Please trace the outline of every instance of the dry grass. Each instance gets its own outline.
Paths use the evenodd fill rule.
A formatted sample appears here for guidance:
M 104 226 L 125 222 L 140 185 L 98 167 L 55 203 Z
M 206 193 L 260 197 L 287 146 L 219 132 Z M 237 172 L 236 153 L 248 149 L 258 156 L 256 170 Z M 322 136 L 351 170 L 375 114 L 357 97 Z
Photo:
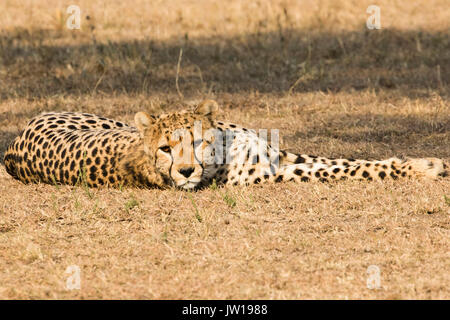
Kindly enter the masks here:
M 81 110 L 129 121 L 137 110 L 156 112 L 173 110 L 211 96 L 223 106 L 221 117 L 253 128 L 280 128 L 283 146 L 294 151 L 337 157 L 385 158 L 391 156 L 433 156 L 450 160 L 450 8 L 445 1 L 380 1 L 382 30 L 370 31 L 365 29 L 366 9 L 371 1 L 257 1 L 137 1 L 131 6 L 122 1 L 78 1 L 83 12 L 82 31 L 65 30 L 65 9 L 71 1 L 5 1 L 0 2 L 0 157 L 29 118 L 45 110 Z M 183 191 L 86 189 L 66 186 L 24 185 L 9 178 L 0 161 L 0 298 L 244 298 L 305 298 L 450 299 L 449 252 L 450 179 L 376 183 L 303 184 L 209 189 L 189 194 Z M 81 267 L 82 290 L 65 290 L 66 269 L 70 264 Z M 376 264 L 381 270 L 381 290 L 368 290 L 366 268 Z M 180 98 L 174 85 L 180 48 L 183 52 L 178 85 L 184 98 Z

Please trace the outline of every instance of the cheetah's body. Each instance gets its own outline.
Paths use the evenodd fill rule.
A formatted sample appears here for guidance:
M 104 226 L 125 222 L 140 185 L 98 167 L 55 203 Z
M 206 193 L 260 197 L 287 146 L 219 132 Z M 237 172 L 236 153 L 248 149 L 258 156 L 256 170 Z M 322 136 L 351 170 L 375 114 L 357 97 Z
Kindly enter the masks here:
M 92 186 L 108 185 L 112 186 L 129 185 L 140 187 L 160 187 L 175 186 L 187 189 L 209 184 L 215 179 L 218 184 L 256 184 L 264 182 L 294 181 L 299 182 L 312 180 L 325 181 L 349 179 L 382 180 L 386 178 L 396 179 L 402 177 L 422 176 L 435 177 L 446 174 L 446 166 L 441 160 L 433 158 L 401 160 L 396 158 L 380 161 L 371 161 L 348 159 L 332 159 L 281 152 L 270 145 L 253 131 L 233 124 L 216 121 L 212 117 L 217 105 L 207 100 L 194 111 L 182 111 L 153 117 L 139 112 L 135 118 L 138 129 L 120 122 L 84 113 L 51 113 L 43 114 L 31 120 L 23 132 L 10 145 L 5 155 L 5 166 L 9 174 L 25 183 L 36 182 L 74 184 L 83 181 Z M 199 140 L 195 130 L 197 121 L 204 133 L 213 130 L 225 139 L 209 138 L 203 134 Z M 178 129 L 184 129 L 189 139 L 187 146 L 172 136 Z M 267 159 L 260 156 L 266 153 Z M 268 152 L 259 153 L 260 149 Z
M 87 169 L 86 174 L 87 182 L 93 187 L 108 183 L 114 186 L 124 182 L 125 176 L 118 175 L 119 163 L 124 156 L 136 143 L 139 139 L 139 134 L 136 129 L 123 123 L 89 114 L 71 113 L 47 113 L 39 116 L 30 121 L 27 127 L 22 133 L 10 146 L 5 154 L 5 165 L 8 172 L 14 177 L 26 183 L 41 181 L 47 183 L 77 184 L 81 176 L 83 168 Z

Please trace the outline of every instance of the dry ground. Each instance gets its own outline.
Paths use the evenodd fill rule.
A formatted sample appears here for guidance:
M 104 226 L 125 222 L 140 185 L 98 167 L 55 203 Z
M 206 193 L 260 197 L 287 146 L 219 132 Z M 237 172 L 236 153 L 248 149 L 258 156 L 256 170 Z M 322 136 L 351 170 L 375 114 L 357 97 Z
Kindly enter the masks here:
M 432 156 L 450 160 L 450 7 L 447 0 L 423 1 L 376 1 L 381 8 L 382 30 L 366 30 L 365 23 L 369 1 L 242 1 L 143 1 L 77 1 L 82 10 L 82 30 L 70 31 L 65 28 L 65 8 L 74 1 L 22 1 L 3 0 L 0 4 L 0 159 L 10 142 L 31 117 L 45 110 L 70 110 L 91 112 L 131 122 L 135 111 L 144 110 L 156 113 L 183 107 L 207 97 L 216 99 L 223 107 L 220 117 L 252 128 L 279 128 L 283 146 L 290 150 L 333 157 L 385 158 L 392 156 Z M 0 298 L 141 298 L 162 299 L 197 298 L 258 299 L 335 298 L 449 299 L 450 179 L 376 183 L 346 182 L 335 184 L 303 183 L 271 186 L 215 188 L 189 193 L 176 190 L 119 190 L 43 185 L 24 185 L 9 178 L 0 160 Z M 81 269 L 81 290 L 66 290 L 66 267 L 77 264 Z M 380 267 L 381 288 L 371 291 L 366 285 L 369 265 Z M 177 64 L 181 47 L 183 51 L 176 90 Z

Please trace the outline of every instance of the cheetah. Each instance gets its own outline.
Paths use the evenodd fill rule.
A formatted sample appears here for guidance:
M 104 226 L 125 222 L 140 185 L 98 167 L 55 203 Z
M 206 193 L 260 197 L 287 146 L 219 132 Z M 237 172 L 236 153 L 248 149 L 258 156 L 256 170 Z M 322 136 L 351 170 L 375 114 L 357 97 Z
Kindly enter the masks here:
M 215 182 L 219 185 L 243 185 L 269 183 L 279 183 L 284 181 L 305 182 L 315 181 L 326 182 L 350 179 L 367 181 L 419 177 L 437 178 L 448 174 L 448 165 L 436 158 L 411 159 L 390 158 L 386 160 L 374 161 L 355 159 L 332 159 L 302 154 L 295 154 L 281 150 L 267 139 L 258 135 L 256 131 L 231 123 L 215 120 L 219 106 L 214 100 L 204 100 L 192 110 L 185 110 L 153 116 L 139 111 L 134 118 L 136 127 L 114 120 L 86 113 L 63 112 L 42 114 L 32 119 L 22 133 L 9 145 L 4 158 L 6 170 L 11 176 L 25 183 L 39 183 L 76 185 L 82 182 L 91 187 L 109 186 L 114 187 L 131 186 L 141 188 L 162 188 L 175 187 L 186 190 L 200 188 Z

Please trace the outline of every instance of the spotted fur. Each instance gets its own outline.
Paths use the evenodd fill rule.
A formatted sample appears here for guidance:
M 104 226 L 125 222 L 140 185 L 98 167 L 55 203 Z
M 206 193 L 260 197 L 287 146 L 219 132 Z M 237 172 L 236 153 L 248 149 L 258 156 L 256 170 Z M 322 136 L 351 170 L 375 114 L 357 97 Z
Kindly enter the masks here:
M 255 131 L 233 124 L 214 120 L 218 107 L 216 101 L 206 100 L 194 109 L 154 116 L 139 111 L 135 117 L 136 128 L 118 121 L 84 113 L 45 113 L 31 120 L 25 129 L 11 144 L 6 152 L 4 161 L 7 172 L 15 178 L 25 183 L 76 184 L 83 183 L 93 187 L 106 185 L 114 187 L 131 186 L 146 188 L 175 186 L 186 190 L 207 185 L 214 180 L 219 184 L 244 185 L 248 184 L 275 183 L 286 181 L 304 182 L 315 181 L 327 182 L 347 179 L 368 180 L 402 179 L 422 176 L 432 178 L 448 175 L 448 167 L 442 160 L 434 158 L 414 159 L 404 159 L 392 158 L 380 161 L 369 161 L 357 159 L 333 159 L 279 151 L 257 135 Z M 265 150 L 263 158 L 258 150 Z

